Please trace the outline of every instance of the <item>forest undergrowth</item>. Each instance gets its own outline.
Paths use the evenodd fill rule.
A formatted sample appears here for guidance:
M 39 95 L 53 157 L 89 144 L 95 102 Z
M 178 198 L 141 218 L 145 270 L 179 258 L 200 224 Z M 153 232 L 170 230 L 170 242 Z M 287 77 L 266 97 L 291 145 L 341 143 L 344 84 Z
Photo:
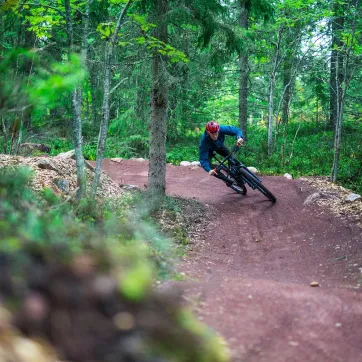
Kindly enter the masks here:
M 222 341 L 183 306 L 181 298 L 167 293 L 159 293 L 154 287 L 158 279 L 178 277 L 174 267 L 182 247 L 174 247 L 175 243 L 185 243 L 187 236 L 180 226 L 188 221 L 182 217 L 182 209 L 190 206 L 195 209 L 189 202 L 168 198 L 156 209 L 140 207 L 141 194 L 124 193 L 117 201 L 97 200 L 97 204 L 84 200 L 80 203 L 64 200 L 49 189 L 35 192 L 31 187 L 32 172 L 28 168 L 0 167 L 0 271 L 0 311 L 6 308 L 12 316 L 8 321 L 27 337 L 40 338 L 45 343 L 53 345 L 61 360 L 81 361 L 90 360 L 95 361 L 131 359 L 141 361 L 167 360 L 171 355 L 173 361 L 228 361 L 228 353 Z M 203 219 L 204 211 L 201 207 L 199 211 L 199 219 Z M 42 351 L 50 351 L 49 346 L 42 345 Z M 5 352 L 0 345 L 0 354 Z M 164 236 L 169 230 L 169 237 Z M 49 361 L 57 360 L 49 357 Z
M 266 126 L 250 125 L 248 131 L 248 140 L 238 153 L 238 158 L 248 166 L 256 167 L 262 175 L 282 175 L 289 172 L 295 178 L 306 176 L 330 176 L 333 162 L 333 131 L 326 129 L 325 123 L 291 122 L 284 130 L 282 126 L 279 127 L 276 146 L 272 155 L 268 157 L 267 132 Z M 339 175 L 337 183 L 358 193 L 362 193 L 362 123 L 354 122 L 345 122 L 344 126 L 340 156 L 340 164 Z M 107 148 L 105 152 L 105 157 L 112 158 L 120 157 L 124 158 L 139 157 L 148 158 L 148 138 L 142 134 L 132 135 L 125 132 L 121 135 L 111 134 L 107 141 Z M 168 140 L 167 147 L 166 162 L 177 165 L 182 161 L 198 161 L 198 145 L 203 131 L 189 132 L 185 135 L 174 136 Z M 47 142 L 52 147 L 52 155 L 72 149 L 72 143 L 63 138 L 48 138 Z M 85 136 L 84 154 L 87 159 L 96 160 L 96 136 L 89 132 Z M 233 137 L 228 137 L 226 143 L 231 147 L 233 143 Z

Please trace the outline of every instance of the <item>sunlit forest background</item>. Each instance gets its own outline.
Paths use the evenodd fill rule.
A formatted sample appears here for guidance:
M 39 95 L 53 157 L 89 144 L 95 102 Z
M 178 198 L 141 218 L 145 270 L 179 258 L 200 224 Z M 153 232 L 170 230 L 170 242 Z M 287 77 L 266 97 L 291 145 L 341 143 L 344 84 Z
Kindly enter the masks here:
M 22 142 L 40 142 L 50 146 L 52 155 L 75 148 L 74 122 L 81 122 L 82 151 L 86 159 L 95 160 L 102 122 L 106 124 L 106 144 L 103 157 L 149 157 L 150 130 L 152 126 L 151 93 L 154 76 L 153 58 L 155 51 L 163 56 L 164 84 L 167 89 L 166 120 L 166 160 L 176 164 L 181 160 L 198 160 L 198 143 L 206 121 L 213 119 L 221 123 L 240 126 L 248 139 L 241 156 L 246 163 L 256 166 L 265 174 L 321 175 L 332 176 L 332 167 L 336 168 L 339 182 L 357 191 L 361 189 L 361 34 L 360 5 L 358 1 L 283 0 L 271 2 L 255 1 L 163 1 L 86 1 L 14 1 L 4 1 L 1 10 L 1 148 L 4 153 L 16 154 Z M 166 32 L 165 40 L 155 34 L 161 26 Z M 114 38 L 117 20 L 121 20 Z M 165 6 L 163 15 L 159 7 Z M 78 104 L 74 107 L 74 95 Z
M 0 0 L 0 156 L 2 161 L 21 156 L 57 155 L 75 149 L 78 195 L 63 195 L 45 187 L 35 191 L 32 186 L 33 172 L 24 167 L 0 167 L 0 322 L 2 330 L 11 322 L 27 337 L 40 338 L 53 346 L 62 359 L 72 361 L 166 361 L 228 361 L 228 353 L 223 342 L 187 310 L 175 295 L 160 294 L 153 287 L 164 279 L 182 280 L 175 267 L 176 260 L 186 253 L 188 240 L 187 220 L 182 220 L 184 207 L 198 210 L 198 225 L 202 226 L 207 210 L 195 200 L 180 200 L 165 195 L 165 164 L 198 160 L 198 144 L 207 120 L 240 127 L 246 141 L 238 156 L 246 165 L 256 167 L 262 175 L 322 176 L 357 192 L 362 193 L 362 12 L 359 0 L 58 0 Z M 148 195 L 125 193 L 110 200 L 96 197 L 103 158 L 129 158 L 140 157 L 149 159 Z M 47 346 L 40 350 L 38 344 L 31 349 L 37 361 L 59 360 Z M 11 331 L 6 344 L 1 344 L 0 353 L 6 345 L 13 360 L 21 361 L 16 348 L 17 336 Z M 90 193 L 87 184 L 84 160 L 96 161 Z M 24 153 L 24 145 L 39 145 L 31 154 Z M 164 224 L 173 226 L 165 235 Z

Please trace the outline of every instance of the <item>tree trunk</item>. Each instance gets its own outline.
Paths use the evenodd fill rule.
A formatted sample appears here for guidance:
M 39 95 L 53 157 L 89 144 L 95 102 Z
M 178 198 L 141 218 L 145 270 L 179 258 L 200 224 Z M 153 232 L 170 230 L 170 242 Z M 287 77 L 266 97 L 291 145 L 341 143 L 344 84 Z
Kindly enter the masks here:
M 334 145 L 334 154 L 331 179 L 332 182 L 336 182 L 337 180 L 339 166 L 340 150 L 341 145 L 342 133 L 343 115 L 344 103 L 343 99 L 338 103 L 337 110 L 337 116 L 335 128 Z
M 336 101 L 336 119 L 334 135 L 334 156 L 332 169 L 331 180 L 332 182 L 336 182 L 337 180 L 339 165 L 340 150 L 342 135 L 343 114 L 344 110 L 344 101 L 345 95 L 342 90 L 342 83 L 340 83 L 340 78 L 339 76 L 340 72 L 339 68 L 340 68 L 343 62 L 342 58 L 342 54 L 337 55 L 336 68 Z M 345 83 L 344 85 L 346 90 L 346 71 L 341 81 Z
M 133 0 L 128 0 L 128 1 L 119 17 L 114 31 L 111 37 L 107 42 L 105 46 L 105 55 L 104 62 L 105 66 L 104 85 L 104 94 L 102 111 L 103 111 L 98 140 L 97 149 L 96 169 L 95 170 L 94 177 L 92 185 L 91 196 L 94 201 L 96 194 L 100 178 L 102 162 L 106 145 L 106 138 L 107 136 L 110 111 L 110 99 L 111 69 L 111 61 L 115 44 L 118 38 L 118 34 L 120 29 L 129 7 Z
M 268 110 L 268 155 L 271 156 L 273 152 L 273 123 L 274 103 L 274 98 L 275 78 L 275 71 L 273 70 L 270 75 L 269 93 Z
M 94 0 L 88 0 L 86 4 L 86 8 L 84 16 L 84 21 L 83 40 L 82 38 L 83 45 L 82 50 L 85 62 L 87 66 L 88 69 L 89 67 L 89 46 L 88 42 L 89 36 L 89 26 L 90 8 L 93 1 Z
M 36 44 L 36 38 L 34 32 L 28 30 L 29 26 L 31 25 L 27 22 L 25 25 L 25 31 L 24 48 L 29 47 L 30 43 L 34 48 Z M 33 55 L 31 60 L 29 59 L 25 61 L 24 68 L 24 76 L 28 78 L 27 82 L 27 86 L 29 85 L 32 74 L 34 61 L 34 55 Z M 23 113 L 22 118 L 23 116 L 23 125 L 25 130 L 26 130 L 30 129 L 31 125 L 31 114 L 32 116 L 31 108 L 27 108 Z
M 150 136 L 149 169 L 148 180 L 148 192 L 156 199 L 165 195 L 166 183 L 166 121 L 167 99 L 166 70 L 166 60 L 156 50 L 153 55 L 152 78 L 151 103 Z M 167 11 L 168 0 L 157 0 L 156 5 L 156 13 L 158 26 L 156 30 L 156 37 L 167 44 L 168 33 L 167 35 L 167 26 L 164 22 L 164 16 Z
M 85 196 L 86 192 L 86 180 L 84 164 L 84 159 L 82 151 L 82 129 L 81 106 L 81 91 L 79 87 L 76 87 L 71 94 L 73 114 L 74 117 L 73 122 L 73 136 L 75 149 L 75 153 L 77 174 L 77 184 L 78 188 L 76 197 L 79 200 Z M 66 15 L 66 24 L 68 36 L 68 45 L 69 55 L 73 50 L 73 25 L 72 21 L 71 12 L 70 0 L 64 0 L 65 9 Z
M 280 63 L 280 48 L 283 31 L 281 27 L 278 32 L 277 38 L 277 42 L 275 45 L 275 52 L 273 64 L 272 68 L 270 72 L 269 90 L 268 109 L 268 156 L 271 156 L 273 152 L 273 129 L 274 107 L 274 95 L 275 83 L 276 73 Z
M 6 124 L 4 116 L 1 116 L 1 125 L 2 133 L 4 138 L 3 149 L 3 153 L 6 154 L 8 153 L 8 128 Z
M 352 21 L 350 25 L 349 33 L 350 37 L 348 42 L 343 44 L 343 52 L 340 48 L 336 60 L 336 69 L 335 74 L 337 109 L 337 115 L 335 127 L 334 148 L 334 157 L 331 175 L 331 181 L 336 183 L 338 175 L 340 151 L 342 138 L 342 130 L 345 100 L 350 80 L 351 82 L 353 70 L 350 66 L 350 59 L 352 48 L 354 44 L 358 27 L 357 22 L 359 5 L 359 1 L 355 0 L 349 10 L 353 12 Z M 343 18 L 339 23 L 344 27 L 345 25 Z
M 293 60 L 289 57 L 291 56 L 287 56 L 286 61 L 285 59 L 283 67 L 284 72 L 283 75 L 284 91 L 283 96 L 282 117 L 282 122 L 283 124 L 287 124 L 289 119 L 289 109 L 291 100 L 292 78 L 292 68 Z
M 340 58 L 341 56 L 338 48 L 340 48 L 342 44 L 341 37 L 341 32 L 344 26 L 343 6 L 336 2 L 334 2 L 333 9 L 334 15 L 331 20 L 332 36 L 330 67 L 330 88 L 329 86 L 330 94 L 330 111 L 329 122 L 328 126 L 332 129 L 336 127 L 337 120 L 338 116 L 337 103 L 338 103 L 337 94 L 341 93 L 341 89 L 336 89 L 342 82 L 341 66 L 337 67 L 337 63 L 340 62 Z
M 240 72 L 239 85 L 239 125 L 243 133 L 244 139 L 247 140 L 247 116 L 248 86 L 248 73 L 249 69 L 248 64 L 248 52 L 246 48 L 239 56 L 239 68 Z M 240 0 L 241 14 L 240 12 L 239 24 L 242 29 L 247 30 L 248 28 L 248 23 L 249 13 L 246 7 L 246 0 Z
M 92 116 L 92 126 L 96 126 L 97 125 L 99 121 L 98 106 L 98 99 L 101 97 L 97 97 L 97 91 L 96 93 L 97 85 L 97 74 L 98 76 L 97 69 L 95 69 L 99 66 L 92 64 L 94 65 L 90 65 L 89 70 L 90 91 L 91 100 Z
M 86 179 L 84 157 L 82 151 L 82 140 L 83 142 L 82 133 L 82 122 L 81 113 L 82 99 L 80 93 L 80 89 L 77 87 L 72 93 L 72 104 L 74 115 L 73 132 L 74 136 L 75 152 L 76 163 L 77 175 L 77 183 L 78 187 L 77 194 L 78 201 L 86 195 Z
M 104 87 L 104 91 L 102 113 L 102 117 L 98 139 L 97 149 L 97 153 L 96 166 L 92 187 L 91 197 L 94 199 L 96 194 L 100 178 L 102 162 L 106 144 L 106 139 L 108 130 L 109 116 L 109 112 L 110 108 L 109 101 L 110 96 L 111 66 L 110 61 L 112 53 L 112 45 L 107 42 L 105 49 L 105 64 Z
M 90 8 L 93 1 L 94 0 L 88 0 L 86 4 L 86 8 L 83 21 L 84 23 L 83 35 L 82 44 L 83 42 L 82 50 L 84 61 L 86 65 L 88 72 L 88 84 L 91 89 L 92 85 L 90 81 L 90 72 L 89 51 L 89 46 L 88 42 L 89 36 L 89 26 Z M 85 117 L 85 121 L 89 122 L 90 117 L 91 119 L 90 112 L 90 106 L 89 97 L 88 94 L 85 98 L 86 106 Z M 91 92 L 92 94 L 92 89 Z

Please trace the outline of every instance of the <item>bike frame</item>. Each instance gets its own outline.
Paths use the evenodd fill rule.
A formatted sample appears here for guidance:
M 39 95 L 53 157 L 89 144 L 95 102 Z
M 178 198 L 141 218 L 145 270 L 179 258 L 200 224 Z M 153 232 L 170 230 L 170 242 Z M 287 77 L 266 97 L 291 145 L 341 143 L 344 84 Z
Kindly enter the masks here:
M 220 170 L 223 169 L 228 173 L 226 177 L 230 175 L 234 178 L 238 178 L 241 177 L 243 181 L 249 185 L 254 191 L 258 186 L 253 180 L 257 179 L 256 180 L 261 183 L 263 181 L 253 173 L 243 164 L 239 161 L 234 159 L 233 157 L 239 150 L 241 146 L 235 146 L 228 156 L 226 156 L 221 162 L 216 156 L 215 158 L 219 163 L 215 170 L 219 177 L 220 177 L 225 181 L 231 181 L 230 179 L 226 180 L 224 178 L 225 176 L 220 173 Z M 252 176 L 251 179 L 245 177 L 237 171 L 242 167 L 246 172 Z M 236 165 L 230 165 L 230 161 L 227 167 L 225 164 L 226 162 L 231 160 L 237 163 Z
M 274 203 L 276 202 L 276 198 L 265 185 L 262 184 L 262 180 L 259 178 L 252 172 L 243 164 L 239 161 L 233 158 L 233 155 L 239 150 L 240 146 L 235 146 L 228 156 L 227 156 L 221 161 L 214 155 L 215 159 L 219 162 L 219 165 L 215 168 L 216 174 L 215 176 L 221 179 L 236 192 L 243 195 L 246 195 L 246 189 L 245 184 L 248 184 L 253 190 L 257 189 L 259 191 L 271 201 Z M 221 172 L 222 170 L 226 172 L 226 175 Z M 227 166 L 224 164 L 228 161 Z

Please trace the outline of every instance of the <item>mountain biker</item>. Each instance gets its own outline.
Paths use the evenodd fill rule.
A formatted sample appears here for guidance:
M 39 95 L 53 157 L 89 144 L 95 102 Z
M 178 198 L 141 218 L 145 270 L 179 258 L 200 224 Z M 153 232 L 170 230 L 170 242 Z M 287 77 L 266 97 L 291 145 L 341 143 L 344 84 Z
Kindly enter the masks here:
M 235 143 L 239 146 L 244 142 L 243 137 L 242 131 L 238 128 L 233 126 L 223 126 L 214 121 L 210 121 L 206 124 L 205 131 L 200 141 L 199 150 L 199 158 L 200 164 L 203 168 L 206 171 L 212 176 L 220 178 L 212 167 L 211 161 L 213 156 L 215 152 L 225 157 L 229 155 L 230 151 L 224 144 L 225 139 L 225 135 L 236 136 L 237 142 Z

